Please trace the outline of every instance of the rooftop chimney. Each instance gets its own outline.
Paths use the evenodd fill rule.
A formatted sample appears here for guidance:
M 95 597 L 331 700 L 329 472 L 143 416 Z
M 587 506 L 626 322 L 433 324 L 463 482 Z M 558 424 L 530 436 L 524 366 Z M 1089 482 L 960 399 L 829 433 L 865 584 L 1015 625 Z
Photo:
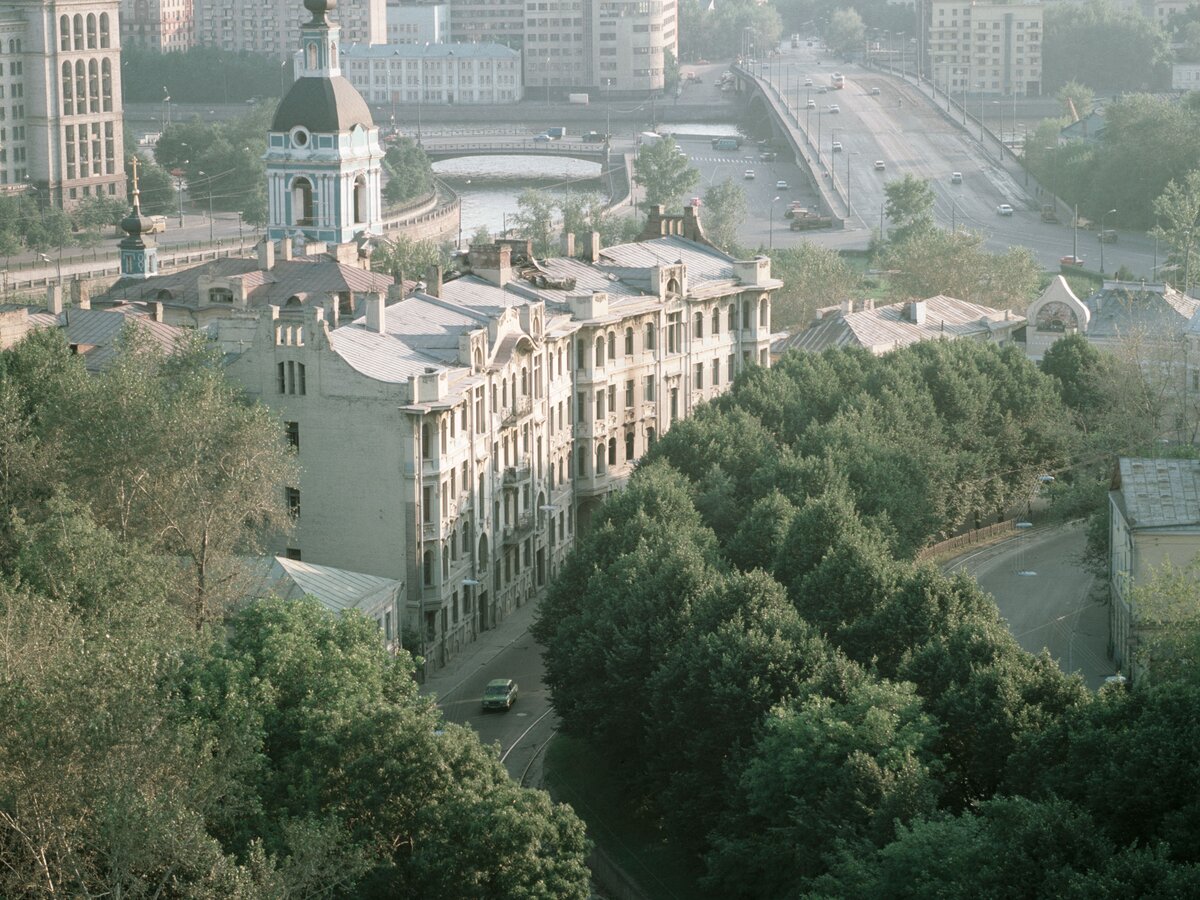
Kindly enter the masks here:
M 366 321 L 367 330 L 382 334 L 385 329 L 385 302 L 383 293 L 372 292 L 367 294 L 365 299 Z
M 80 279 L 76 279 L 71 284 L 72 305 L 79 309 L 90 309 L 90 290 L 87 283 Z
M 275 254 L 274 242 L 269 239 L 265 239 L 259 243 L 256 249 L 260 269 L 265 270 L 269 270 L 274 267 Z
M 443 282 L 443 271 L 441 265 L 433 264 L 427 267 L 426 274 L 426 293 L 431 296 L 441 298 Z
M 588 250 L 587 261 L 593 264 L 599 262 L 601 249 L 601 244 L 600 233 L 597 231 L 592 231 L 589 236 L 589 246 Z
M 562 256 L 566 258 L 573 258 L 575 255 L 575 235 L 569 231 L 564 231 L 561 244 Z
M 925 300 L 918 300 L 909 303 L 906 310 L 906 318 L 915 325 L 924 325 L 926 321 L 927 306 Z
M 58 315 L 62 313 L 64 308 L 62 289 L 61 284 L 53 283 L 47 285 L 47 295 L 46 304 L 48 312 L 53 315 Z
M 280 256 L 281 260 L 288 261 L 293 258 L 292 241 L 291 237 L 284 236 L 280 240 Z
M 472 247 L 469 254 L 470 264 L 473 274 L 499 287 L 503 287 L 512 280 L 512 270 L 511 261 L 512 247 L 506 244 L 483 245 L 478 248 Z

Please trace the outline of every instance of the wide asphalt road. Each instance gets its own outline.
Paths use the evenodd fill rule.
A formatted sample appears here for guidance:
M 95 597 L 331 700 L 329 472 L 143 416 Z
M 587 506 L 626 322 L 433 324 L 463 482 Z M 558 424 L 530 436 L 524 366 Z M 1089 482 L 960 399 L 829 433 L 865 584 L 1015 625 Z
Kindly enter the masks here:
M 1108 657 L 1109 628 L 1107 594 L 1094 576 L 1085 570 L 1079 561 L 1085 546 L 1085 527 L 1080 522 L 1065 526 L 1032 528 L 1019 535 L 961 556 L 946 566 L 948 571 L 966 571 L 974 576 L 982 588 L 994 597 L 1001 613 L 1022 648 L 1034 654 L 1047 649 L 1065 672 L 1078 672 L 1090 689 L 1097 690 L 1115 669 Z

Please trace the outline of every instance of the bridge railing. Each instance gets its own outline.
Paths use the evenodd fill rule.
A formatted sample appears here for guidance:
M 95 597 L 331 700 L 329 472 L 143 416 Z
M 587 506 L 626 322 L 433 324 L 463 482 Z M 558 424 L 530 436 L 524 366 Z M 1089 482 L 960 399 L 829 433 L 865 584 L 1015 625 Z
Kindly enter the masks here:
M 500 154 L 506 152 L 560 156 L 572 156 L 581 158 L 602 160 L 607 157 L 608 152 L 606 146 L 581 142 L 564 142 L 504 141 L 463 143 L 422 142 L 422 148 L 427 155 L 451 154 L 464 156 L 474 154 Z

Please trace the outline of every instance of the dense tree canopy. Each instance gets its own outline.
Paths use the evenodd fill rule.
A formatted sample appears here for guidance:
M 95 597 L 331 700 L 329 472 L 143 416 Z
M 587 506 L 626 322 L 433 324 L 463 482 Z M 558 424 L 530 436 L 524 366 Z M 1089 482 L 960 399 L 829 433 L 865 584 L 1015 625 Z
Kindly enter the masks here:
M 668 137 L 652 143 L 643 144 L 634 162 L 634 174 L 638 185 L 643 189 L 646 205 L 662 205 L 669 208 L 678 205 L 687 194 L 694 189 L 699 179 L 699 174 L 685 155 L 679 153 L 674 139 Z

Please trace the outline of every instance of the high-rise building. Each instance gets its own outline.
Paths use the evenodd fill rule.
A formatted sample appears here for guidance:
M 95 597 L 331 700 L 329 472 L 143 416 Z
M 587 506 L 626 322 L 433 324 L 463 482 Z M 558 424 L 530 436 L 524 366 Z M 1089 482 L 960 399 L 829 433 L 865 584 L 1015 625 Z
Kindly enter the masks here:
M 90 196 L 125 197 L 122 122 L 119 0 L 3 0 L 0 4 L 0 185 L 20 185 L 37 195 L 39 203 L 70 207 Z
M 193 45 L 195 24 L 193 0 L 121 0 L 121 29 L 122 43 L 125 48 L 135 47 L 156 52 L 166 52 L 185 51 Z
M 925 74 L 941 88 L 952 93 L 979 93 L 1009 96 L 1031 96 L 1041 94 L 1043 7 L 1036 4 L 969 2 L 965 0 L 929 0 L 926 16 Z
M 449 17 L 449 6 L 445 3 L 435 3 L 389 2 L 387 6 L 387 44 L 437 44 L 450 41 Z
M 289 59 L 300 41 L 300 27 L 305 18 L 294 0 L 195 0 L 196 43 L 231 51 L 248 51 L 274 55 L 282 60 Z M 386 0 L 337 0 L 326 4 L 341 28 L 342 40 L 347 44 L 381 44 L 387 42 Z
M 451 0 L 451 35 L 456 42 L 499 42 L 524 51 L 524 87 L 535 97 L 541 88 L 557 96 L 573 90 L 598 90 L 606 94 L 644 95 L 665 88 L 665 53 L 678 54 L 677 0 L 501 0 L 492 3 L 481 0 Z

